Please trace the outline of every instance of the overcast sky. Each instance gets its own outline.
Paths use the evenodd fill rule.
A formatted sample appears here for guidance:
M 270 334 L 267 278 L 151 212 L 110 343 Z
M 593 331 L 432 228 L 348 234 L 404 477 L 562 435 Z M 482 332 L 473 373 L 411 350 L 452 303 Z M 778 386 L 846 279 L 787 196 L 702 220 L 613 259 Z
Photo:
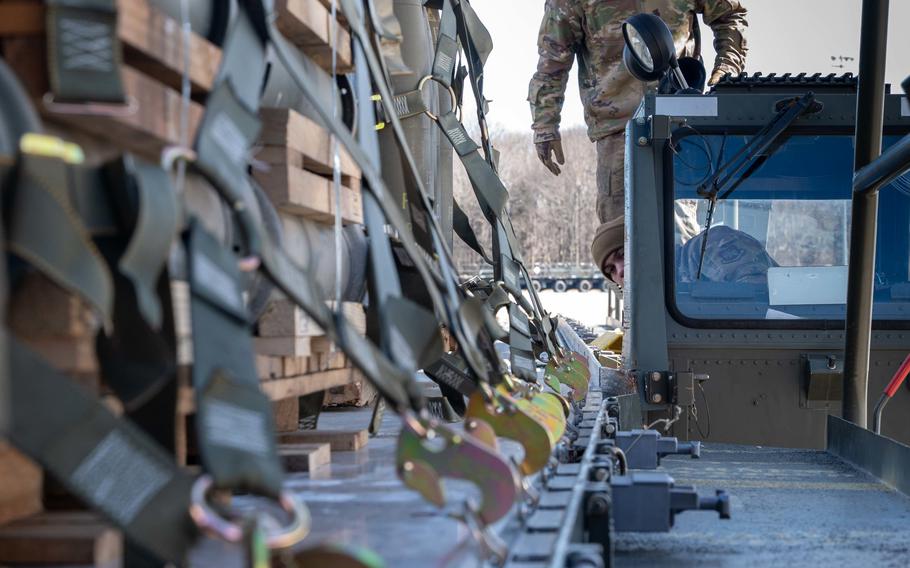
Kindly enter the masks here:
M 747 72 L 780 73 L 788 72 L 823 73 L 857 71 L 858 59 L 861 0 L 743 0 L 749 11 Z M 491 32 L 495 46 L 486 68 L 485 93 L 491 104 L 490 123 L 509 130 L 530 130 L 530 114 L 526 99 L 528 82 L 536 67 L 537 58 L 536 39 L 545 0 L 472 0 L 472 5 Z M 910 73 L 910 33 L 898 28 L 899 23 L 905 26 L 910 22 L 910 0 L 895 0 L 891 2 L 886 78 L 898 91 L 900 81 Z M 583 124 L 574 68 L 563 113 L 563 127 Z M 710 29 L 703 26 L 704 56 L 709 67 L 714 58 Z M 853 61 L 832 61 L 832 56 L 852 57 Z M 473 117 L 473 110 L 464 114 Z

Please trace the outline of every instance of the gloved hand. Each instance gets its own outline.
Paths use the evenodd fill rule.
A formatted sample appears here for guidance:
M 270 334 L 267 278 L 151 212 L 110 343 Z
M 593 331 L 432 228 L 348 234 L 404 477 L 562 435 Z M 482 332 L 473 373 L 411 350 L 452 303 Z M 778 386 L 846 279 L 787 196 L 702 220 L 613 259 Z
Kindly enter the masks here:
M 708 83 L 709 86 L 712 86 L 718 83 L 723 77 L 727 72 L 719 70 L 714 70 L 712 73 Z
M 565 161 L 560 138 L 553 140 L 539 142 L 535 143 L 538 156 L 541 161 L 553 174 L 558 176 L 561 172 L 560 168 L 554 163 L 552 155 L 555 155 L 556 162 L 560 165 L 564 165 Z

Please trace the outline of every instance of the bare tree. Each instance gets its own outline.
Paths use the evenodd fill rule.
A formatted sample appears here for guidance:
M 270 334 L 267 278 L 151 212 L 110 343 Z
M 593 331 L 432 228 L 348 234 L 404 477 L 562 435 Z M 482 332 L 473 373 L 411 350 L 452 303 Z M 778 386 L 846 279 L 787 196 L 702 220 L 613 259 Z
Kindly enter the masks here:
M 596 210 L 596 163 L 594 146 L 588 139 L 582 127 L 564 130 L 562 137 L 567 161 L 560 176 L 554 176 L 538 161 L 531 133 L 509 132 L 497 132 L 492 135 L 495 147 L 499 152 L 498 170 L 510 195 L 508 207 L 516 234 L 522 246 L 521 254 L 527 265 L 590 262 L 589 246 L 597 225 Z M 489 225 L 484 218 L 463 168 L 456 164 L 454 180 L 454 196 L 468 216 L 479 240 L 488 252 L 491 248 L 491 233 Z M 455 247 L 456 264 L 465 272 L 473 272 L 482 261 L 472 250 L 458 241 Z

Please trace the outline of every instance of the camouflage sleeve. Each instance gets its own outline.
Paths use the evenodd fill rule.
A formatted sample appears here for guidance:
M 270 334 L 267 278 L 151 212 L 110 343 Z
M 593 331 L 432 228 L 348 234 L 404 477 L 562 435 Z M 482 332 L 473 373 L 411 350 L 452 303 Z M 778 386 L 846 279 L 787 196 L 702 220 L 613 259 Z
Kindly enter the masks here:
M 712 76 L 717 76 L 725 73 L 738 74 L 744 69 L 747 50 L 745 34 L 747 11 L 740 0 L 696 0 L 697 12 L 702 13 L 705 23 L 711 27 L 714 33 L 714 44 L 716 55 Z
M 528 99 L 530 105 L 536 142 L 559 139 L 559 130 L 560 116 L 570 69 L 573 63 L 577 47 L 583 40 L 583 33 L 577 7 L 577 0 L 547 0 L 538 38 L 539 60 L 537 70 L 530 81 Z

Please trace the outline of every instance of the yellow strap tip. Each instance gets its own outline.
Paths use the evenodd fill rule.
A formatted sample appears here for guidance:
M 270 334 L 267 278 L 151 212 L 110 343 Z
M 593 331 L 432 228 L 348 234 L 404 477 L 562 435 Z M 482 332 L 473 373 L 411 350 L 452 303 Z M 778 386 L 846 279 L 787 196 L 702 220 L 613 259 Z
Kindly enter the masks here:
M 55 158 L 71 164 L 81 164 L 85 159 L 83 150 L 77 144 L 65 141 L 57 137 L 38 133 L 27 133 L 20 138 L 19 148 L 22 153 Z

